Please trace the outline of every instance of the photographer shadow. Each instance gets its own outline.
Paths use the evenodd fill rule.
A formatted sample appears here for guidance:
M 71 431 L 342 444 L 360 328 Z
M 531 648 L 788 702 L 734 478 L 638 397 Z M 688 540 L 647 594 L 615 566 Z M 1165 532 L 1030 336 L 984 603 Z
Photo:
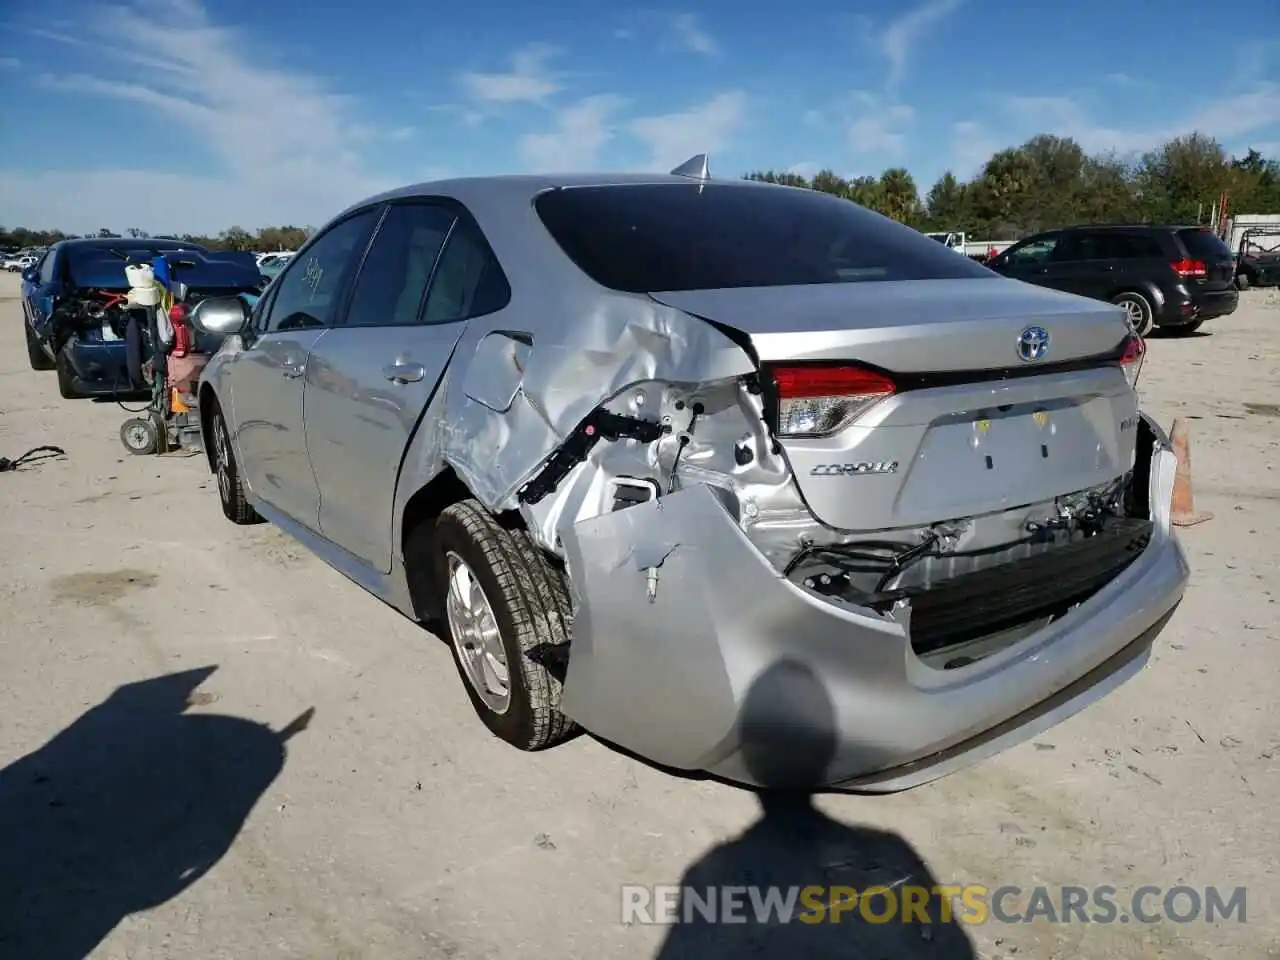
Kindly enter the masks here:
M 739 836 L 710 850 L 683 874 L 676 918 L 657 955 L 658 960 L 714 960 L 749 957 L 781 960 L 835 958 L 891 958 L 905 960 L 972 960 L 977 956 L 968 937 L 952 916 L 946 916 L 936 895 L 917 905 L 913 916 L 904 915 L 903 898 L 934 890 L 938 883 L 918 854 L 899 835 L 840 823 L 818 810 L 806 785 L 822 782 L 837 747 L 834 707 L 820 679 L 804 664 L 783 660 L 767 669 L 750 689 L 739 720 L 744 762 L 756 781 L 768 787 L 758 792 L 762 815 Z M 775 904 L 795 898 L 791 918 L 785 921 L 768 909 L 771 891 Z M 727 893 L 734 888 L 747 888 L 736 896 L 736 923 L 721 913 Z M 884 891 L 867 898 L 849 897 L 849 888 L 860 893 L 869 889 Z
M 195 689 L 217 668 L 206 667 L 123 685 L 40 748 L 0 771 L 0 957 L 78 960 L 91 954 L 125 917 L 171 900 L 202 878 L 227 852 L 254 806 L 284 766 L 287 740 L 306 727 L 314 711 L 308 709 L 281 732 L 243 718 L 205 713 L 187 714 Z

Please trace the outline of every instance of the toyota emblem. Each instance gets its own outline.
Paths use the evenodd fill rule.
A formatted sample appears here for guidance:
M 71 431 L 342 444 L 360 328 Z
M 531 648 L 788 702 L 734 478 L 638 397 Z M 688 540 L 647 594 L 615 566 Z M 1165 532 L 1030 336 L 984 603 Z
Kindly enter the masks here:
M 1019 336 L 1017 344 L 1017 349 L 1020 359 L 1026 362 L 1035 362 L 1041 360 L 1047 355 L 1050 339 L 1048 331 L 1041 326 L 1031 326 L 1024 329 Z

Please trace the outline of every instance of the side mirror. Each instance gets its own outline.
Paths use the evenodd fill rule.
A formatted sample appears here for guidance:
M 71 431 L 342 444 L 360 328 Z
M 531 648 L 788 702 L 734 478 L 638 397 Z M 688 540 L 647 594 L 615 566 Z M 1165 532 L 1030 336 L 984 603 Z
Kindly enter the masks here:
M 197 331 L 214 336 L 222 337 L 240 333 L 245 328 L 249 315 L 249 307 L 239 296 L 211 298 L 202 301 L 195 306 L 190 316 L 190 321 Z
M 21 271 L 21 277 L 24 282 L 31 283 L 35 283 L 37 278 L 37 271 L 35 267 L 27 267 Z

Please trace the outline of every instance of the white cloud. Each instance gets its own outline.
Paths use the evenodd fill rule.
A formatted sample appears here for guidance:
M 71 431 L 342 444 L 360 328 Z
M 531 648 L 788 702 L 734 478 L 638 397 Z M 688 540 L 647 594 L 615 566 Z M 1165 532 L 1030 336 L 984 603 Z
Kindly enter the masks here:
M 619 28 L 614 31 L 613 36 L 619 40 L 628 40 L 633 39 L 634 35 L 633 31 L 628 28 Z
M 531 103 L 540 104 L 563 88 L 559 80 L 548 68 L 547 62 L 560 52 L 558 48 L 535 42 L 524 47 L 512 54 L 510 71 L 503 73 L 466 72 L 458 78 L 470 98 L 481 103 L 500 104 Z
M 130 63 L 145 61 L 150 70 L 121 79 L 84 72 L 37 78 L 45 89 L 135 103 L 199 140 L 222 168 L 217 175 L 197 176 L 148 169 L 157 161 L 150 150 L 124 153 L 136 166 L 92 171 L 0 172 L 0 193 L 7 198 L 6 220 L 78 230 L 135 226 L 152 231 L 218 231 L 236 223 L 249 228 L 276 223 L 318 224 L 360 198 L 390 185 L 369 175 L 350 133 L 357 125 L 353 101 L 330 92 L 321 79 L 280 66 L 272 56 L 251 49 L 255 37 L 210 22 L 198 0 L 154 0 L 145 7 L 100 6 L 85 14 L 81 35 L 58 35 L 55 39 Z
M 706 56 L 718 56 L 721 52 L 720 44 L 700 24 L 698 17 L 694 14 L 686 13 L 674 16 L 671 26 L 677 43 L 686 50 Z
M 847 131 L 847 142 L 853 153 L 897 156 L 904 151 L 906 143 L 906 130 L 912 125 L 915 115 L 914 109 L 907 104 L 884 104 L 873 108 L 851 122 Z
M 886 91 L 895 91 L 906 73 L 914 47 L 930 38 L 933 30 L 940 22 L 959 8 L 963 0 L 930 0 L 892 22 L 879 34 L 878 41 L 881 52 L 888 64 L 888 74 L 886 80 Z
M 816 161 L 802 161 L 787 168 L 786 172 L 793 175 L 810 179 L 822 169 L 822 164 Z
M 896 156 L 905 149 L 907 132 L 914 123 L 915 111 L 911 106 L 868 91 L 851 91 L 828 112 L 846 125 L 846 141 L 850 150 L 856 155 Z
M 719 94 L 701 106 L 670 114 L 633 119 L 629 125 L 629 131 L 649 149 L 649 167 L 655 171 L 667 171 L 698 153 L 714 154 L 724 147 L 745 119 L 747 98 L 742 91 L 730 91 Z
M 1214 137 L 1230 148 L 1234 142 L 1253 133 L 1276 129 L 1280 117 L 1280 83 L 1256 83 L 1252 88 L 1200 104 L 1180 119 L 1169 124 L 1143 129 L 1123 129 L 1098 123 L 1093 120 L 1085 106 L 1073 98 L 1056 96 L 1034 97 L 1018 96 L 1003 98 L 1005 109 L 1026 130 L 1075 138 L 1087 152 L 1108 152 L 1129 153 L 1147 150 L 1171 138 L 1198 132 Z
M 600 150 L 614 135 L 615 127 L 609 122 L 625 102 L 621 97 L 605 94 L 590 97 L 560 111 L 556 115 L 555 129 L 549 132 L 527 134 L 520 139 L 518 149 L 525 164 L 533 172 L 567 172 L 591 170 L 597 166 Z
M 1146 79 L 1122 72 L 1112 72 L 1104 75 L 1102 79 L 1107 83 L 1117 86 L 1132 88 L 1148 89 L 1156 86 Z
M 961 180 L 968 180 L 980 173 L 985 164 L 995 152 L 1002 148 L 1002 144 L 980 123 L 972 120 L 966 120 L 953 123 L 951 129 L 951 168 L 954 175 Z
M 17 69 L 21 67 L 21 62 L 19 59 L 12 57 L 0 57 L 0 69 Z

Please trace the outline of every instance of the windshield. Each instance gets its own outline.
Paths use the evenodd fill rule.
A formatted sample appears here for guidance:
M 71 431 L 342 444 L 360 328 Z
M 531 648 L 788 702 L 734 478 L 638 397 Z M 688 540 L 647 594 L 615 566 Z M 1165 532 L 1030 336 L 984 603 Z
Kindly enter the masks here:
M 992 278 L 993 272 L 938 245 L 914 229 L 898 224 L 847 200 L 815 191 L 772 186 L 665 183 L 562 188 L 541 194 L 535 202 L 536 211 L 552 236 L 574 263 L 599 284 L 612 289 L 634 293 L 708 289 L 930 279 Z

